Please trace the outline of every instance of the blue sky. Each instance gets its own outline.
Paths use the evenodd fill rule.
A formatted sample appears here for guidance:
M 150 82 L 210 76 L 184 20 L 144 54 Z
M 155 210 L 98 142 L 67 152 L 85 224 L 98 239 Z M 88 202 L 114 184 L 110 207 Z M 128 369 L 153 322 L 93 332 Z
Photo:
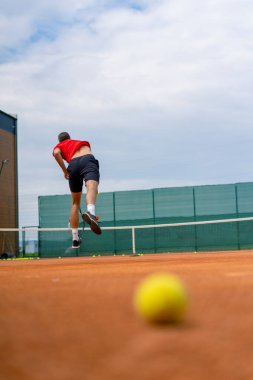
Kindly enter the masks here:
M 253 47 L 252 3 L 248 1 L 208 0 L 201 2 L 195 0 L 99 1 L 93 0 L 54 1 L 53 0 L 0 1 L 0 110 L 18 115 L 19 143 L 19 186 L 23 209 L 28 210 L 27 203 L 30 197 L 46 194 L 68 194 L 68 186 L 51 155 L 59 132 L 66 130 L 76 139 L 90 140 L 95 157 L 99 158 L 101 169 L 101 192 L 173 186 L 243 182 L 252 181 L 252 153 L 253 131 L 252 125 Z

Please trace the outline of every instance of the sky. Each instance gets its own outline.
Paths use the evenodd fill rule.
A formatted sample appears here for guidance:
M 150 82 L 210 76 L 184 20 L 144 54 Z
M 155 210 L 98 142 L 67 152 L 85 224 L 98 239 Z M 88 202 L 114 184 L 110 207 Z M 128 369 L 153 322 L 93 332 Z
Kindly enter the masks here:
M 138 1 L 130 0 L 71 0 L 22 0 L 0 0 L 0 110 L 18 115 L 19 190 L 21 205 L 22 223 L 36 223 L 32 216 L 25 218 L 25 214 L 35 205 L 30 201 L 40 195 L 69 193 L 68 184 L 52 155 L 52 149 L 57 143 L 57 135 L 63 131 L 68 131 L 73 139 L 89 140 L 93 153 L 100 163 L 101 177 L 100 192 L 181 186 L 249 182 L 253 181 L 252 157 L 253 130 L 252 126 L 253 104 L 252 94 L 253 86 L 253 2 L 246 0 L 142 0 Z

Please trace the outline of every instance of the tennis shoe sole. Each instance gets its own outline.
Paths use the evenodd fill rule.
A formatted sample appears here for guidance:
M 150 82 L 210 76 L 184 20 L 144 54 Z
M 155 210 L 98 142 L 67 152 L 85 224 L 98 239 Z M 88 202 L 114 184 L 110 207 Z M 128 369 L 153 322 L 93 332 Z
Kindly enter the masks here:
M 83 220 L 88 224 L 89 224 L 92 231 L 96 234 L 100 235 L 102 232 L 100 227 L 97 221 L 96 216 L 93 215 L 89 212 L 85 212 L 82 216 Z

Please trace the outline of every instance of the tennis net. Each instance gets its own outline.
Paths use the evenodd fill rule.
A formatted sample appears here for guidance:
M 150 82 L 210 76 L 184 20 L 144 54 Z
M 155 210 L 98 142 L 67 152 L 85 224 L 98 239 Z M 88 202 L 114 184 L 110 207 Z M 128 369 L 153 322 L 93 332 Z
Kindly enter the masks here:
M 28 257 L 37 256 L 42 257 L 109 255 L 166 252 L 193 252 L 204 251 L 249 249 L 253 248 L 253 217 L 240 218 L 183 222 L 178 223 L 143 225 L 120 226 L 112 227 L 101 227 L 103 233 L 99 236 L 95 235 L 89 228 L 79 228 L 79 233 L 82 239 L 82 243 L 80 249 L 72 249 L 72 242 L 71 231 L 68 227 L 64 228 L 41 228 L 37 227 L 9 228 L 0 228 L 0 236 L 1 258 L 5 254 L 5 258 L 15 256 Z

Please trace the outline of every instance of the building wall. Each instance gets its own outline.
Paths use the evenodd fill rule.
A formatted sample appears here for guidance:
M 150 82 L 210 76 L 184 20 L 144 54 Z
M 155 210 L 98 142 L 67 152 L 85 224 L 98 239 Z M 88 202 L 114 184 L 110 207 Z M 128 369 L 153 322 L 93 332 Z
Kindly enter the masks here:
M 0 168 L 1 172 L 0 177 L 0 228 L 18 228 L 18 202 L 17 163 L 17 118 L 0 111 Z M 13 253 L 17 253 L 18 249 L 18 244 L 17 233 L 4 232 L 0 232 L 0 254 L 6 251 Z M 8 164 L 1 165 L 3 160 L 8 160 Z

